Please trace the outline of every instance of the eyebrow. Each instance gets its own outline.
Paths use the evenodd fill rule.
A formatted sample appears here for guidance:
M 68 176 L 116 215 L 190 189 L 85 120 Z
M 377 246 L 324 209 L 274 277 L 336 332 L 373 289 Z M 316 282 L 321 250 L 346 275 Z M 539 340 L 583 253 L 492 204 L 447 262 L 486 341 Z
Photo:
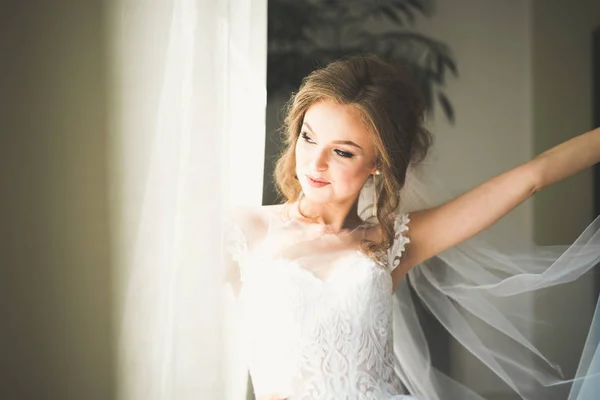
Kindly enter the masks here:
M 364 151 L 364 149 L 353 141 L 343 140 L 340 140 L 332 142 L 336 144 L 340 144 L 349 145 L 355 147 L 363 151 Z M 304 124 L 311 132 L 311 133 L 315 134 L 313 130 L 310 125 L 306 122 L 303 122 L 303 126 Z

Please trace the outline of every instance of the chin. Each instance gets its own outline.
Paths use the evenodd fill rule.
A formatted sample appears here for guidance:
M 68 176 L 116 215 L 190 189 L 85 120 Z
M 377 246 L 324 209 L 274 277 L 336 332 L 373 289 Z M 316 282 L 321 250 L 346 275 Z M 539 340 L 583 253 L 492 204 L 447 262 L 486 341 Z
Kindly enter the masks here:
M 331 200 L 331 196 L 322 193 L 304 192 L 304 197 L 314 203 L 322 203 L 327 202 Z
M 317 202 L 323 202 L 331 200 L 332 195 L 331 194 L 331 189 L 329 184 L 327 187 L 320 188 L 316 188 L 309 185 L 303 184 L 301 185 L 304 196 L 312 201 Z

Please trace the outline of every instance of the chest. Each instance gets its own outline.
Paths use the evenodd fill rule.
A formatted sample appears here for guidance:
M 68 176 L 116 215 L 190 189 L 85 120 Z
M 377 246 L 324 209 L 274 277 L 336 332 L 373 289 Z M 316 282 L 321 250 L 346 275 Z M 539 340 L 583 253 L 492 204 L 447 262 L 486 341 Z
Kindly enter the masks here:
M 298 332 L 304 330 L 344 322 L 348 327 L 370 325 L 380 318 L 387 315 L 391 309 L 391 291 L 392 283 L 390 273 L 361 253 L 355 252 L 324 260 L 314 256 L 290 260 L 281 258 L 271 259 L 256 255 L 245 260 L 244 271 L 244 279 L 239 298 L 243 312 L 247 319 L 264 325 L 289 326 Z

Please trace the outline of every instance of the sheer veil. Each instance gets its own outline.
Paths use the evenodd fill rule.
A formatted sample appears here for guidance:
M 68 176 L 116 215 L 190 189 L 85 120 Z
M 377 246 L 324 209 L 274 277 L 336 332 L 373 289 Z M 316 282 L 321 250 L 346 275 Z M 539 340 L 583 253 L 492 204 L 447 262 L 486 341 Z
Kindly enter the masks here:
M 529 336 L 532 324 L 541 329 L 553 329 L 532 318 L 530 304 L 532 292 L 581 279 L 592 279 L 587 272 L 600 263 L 600 218 L 596 218 L 571 246 L 536 247 L 532 244 L 517 252 L 502 252 L 478 236 L 448 250 L 414 268 L 400 284 L 394 296 L 394 348 L 398 361 L 396 371 L 412 395 L 429 400 L 454 399 L 483 399 L 480 395 L 431 366 L 431 356 L 417 312 L 415 297 L 435 317 L 454 339 L 524 399 L 532 400 L 565 399 L 591 400 L 600 388 L 600 357 L 597 352 L 600 335 L 599 311 L 597 307 L 579 365 L 576 376 L 563 376 L 561 368 L 536 347 Z M 401 213 L 432 207 L 440 204 L 451 197 L 441 182 L 411 166 L 401 196 Z M 361 196 L 361 201 L 372 198 L 366 187 Z

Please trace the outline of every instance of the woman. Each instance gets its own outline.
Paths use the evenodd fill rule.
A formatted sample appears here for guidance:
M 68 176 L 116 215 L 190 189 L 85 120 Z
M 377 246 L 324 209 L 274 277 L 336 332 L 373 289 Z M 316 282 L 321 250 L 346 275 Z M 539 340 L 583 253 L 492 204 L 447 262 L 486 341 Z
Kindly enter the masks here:
M 432 140 L 423 126 L 424 108 L 406 74 L 373 56 L 356 56 L 333 63 L 309 75 L 290 103 L 286 119 L 287 147 L 276 166 L 275 180 L 286 203 L 238 211 L 233 220 L 230 239 L 229 279 L 240 303 L 250 371 L 257 399 L 404 399 L 406 392 L 423 399 L 480 397 L 432 369 L 408 292 L 407 273 L 414 290 L 439 319 L 460 340 L 451 312 L 460 304 L 483 320 L 535 354 L 541 356 L 487 300 L 487 294 L 509 295 L 567 281 L 550 273 L 558 267 L 557 256 L 542 268 L 549 254 L 505 260 L 486 258 L 448 259 L 447 251 L 481 232 L 542 188 L 600 162 L 600 128 L 568 141 L 442 205 L 431 206 L 421 194 L 404 192 L 410 167 L 424 158 Z M 560 381 L 520 359 L 518 351 L 490 355 L 486 346 L 470 343 L 475 354 L 524 398 L 550 398 Z M 596 236 L 593 241 L 577 248 L 586 250 L 568 259 L 570 270 L 579 275 L 599 261 Z M 359 210 L 359 195 L 372 186 L 373 202 L 366 219 Z M 426 264 L 433 261 L 457 267 L 447 280 L 440 268 Z M 400 214 L 405 197 L 411 197 L 418 210 Z M 513 261 L 522 262 L 513 268 L 504 268 L 502 278 L 486 269 L 512 265 Z M 462 268 L 474 270 L 471 277 L 460 278 Z M 401 284 L 402 297 L 391 296 Z

